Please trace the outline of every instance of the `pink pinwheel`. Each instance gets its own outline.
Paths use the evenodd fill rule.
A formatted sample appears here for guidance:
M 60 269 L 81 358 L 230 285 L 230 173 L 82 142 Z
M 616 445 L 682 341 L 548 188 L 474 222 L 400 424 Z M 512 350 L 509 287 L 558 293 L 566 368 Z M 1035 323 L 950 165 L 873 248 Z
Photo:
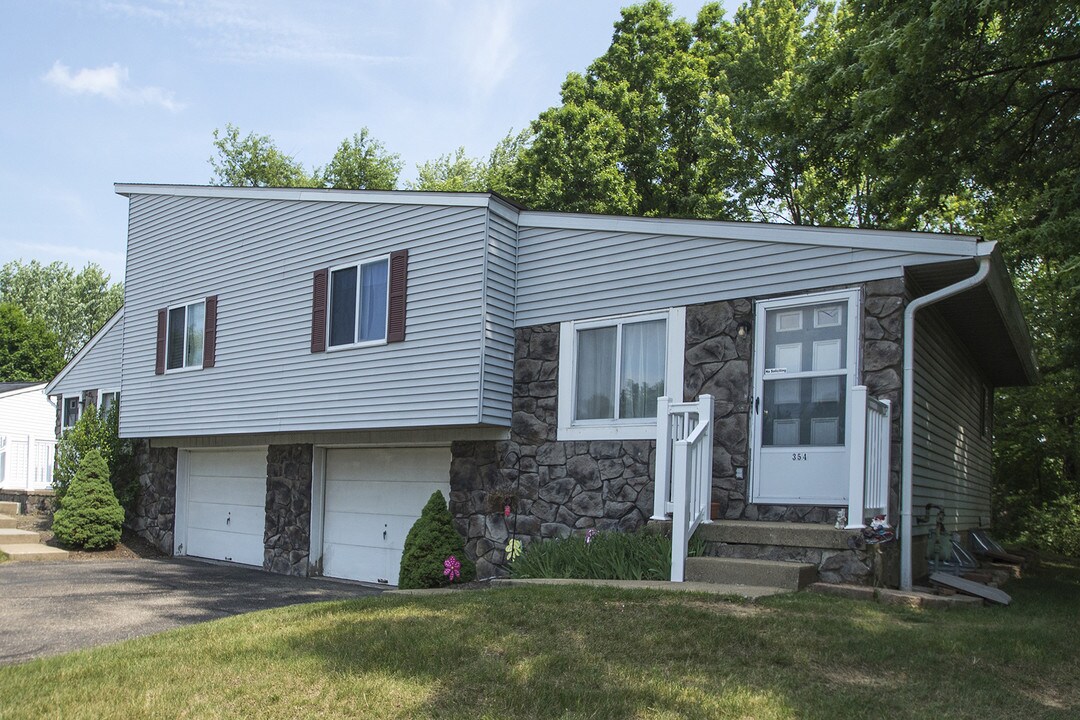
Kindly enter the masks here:
M 451 555 L 444 562 L 444 575 L 448 577 L 449 581 L 452 582 L 461 575 L 460 569 L 462 564 L 460 562 L 455 556 Z

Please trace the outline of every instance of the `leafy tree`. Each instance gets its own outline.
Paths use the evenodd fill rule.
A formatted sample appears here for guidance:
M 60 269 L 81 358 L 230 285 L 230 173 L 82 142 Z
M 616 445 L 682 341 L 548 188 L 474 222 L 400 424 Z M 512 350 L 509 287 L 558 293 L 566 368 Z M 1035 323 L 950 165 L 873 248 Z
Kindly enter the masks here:
M 91 450 L 81 461 L 68 491 L 59 501 L 59 508 L 54 515 L 52 529 L 57 539 L 62 543 L 92 550 L 112 548 L 120 541 L 124 512 L 116 498 L 108 479 L 108 467 L 98 450 Z
M 86 408 L 74 426 L 65 430 L 57 443 L 53 487 L 58 498 L 62 498 L 70 488 L 84 459 L 92 452 L 99 453 L 108 466 L 108 479 L 111 483 L 116 497 L 124 508 L 131 509 L 136 498 L 137 488 L 137 475 L 132 440 L 119 437 L 119 406 L 114 404 L 104 415 L 98 413 L 95 407 L 91 405 Z
M 64 367 L 64 359 L 58 337 L 47 329 L 43 320 L 39 319 L 30 320 L 18 306 L 12 303 L 0 303 L 0 382 L 16 382 L 23 381 L 34 382 L 50 380 Z
M 516 165 L 529 140 L 528 130 L 516 135 L 511 131 L 497 143 L 486 160 L 467 156 L 463 145 L 454 152 L 417 165 L 418 180 L 406 182 L 407 189 L 414 190 L 485 192 L 491 190 L 508 195 L 518 194 L 514 186 L 516 178 Z
M 321 186 L 339 189 L 358 189 L 391 190 L 396 189 L 398 177 L 403 165 L 398 154 L 386 152 L 384 144 L 372 137 L 366 127 L 356 134 L 342 142 L 331 161 L 321 175 Z
M 280 151 L 270 136 L 250 133 L 241 138 L 239 128 L 227 123 L 224 132 L 215 129 L 213 133 L 216 156 L 211 156 L 209 162 L 215 173 L 210 184 L 233 186 L 280 187 L 312 187 L 320 185 L 317 173 L 308 173 L 300 162 Z
M 406 538 L 399 573 L 399 587 L 403 589 L 440 587 L 450 584 L 451 580 L 445 573 L 444 562 L 452 555 L 460 564 L 460 576 L 454 581 L 467 582 L 475 579 L 475 565 L 465 554 L 463 539 L 453 526 L 453 520 L 444 497 L 440 491 L 435 491 L 423 509 L 421 515 L 410 530 Z
M 47 329 L 58 337 L 64 361 L 70 359 L 119 308 L 123 302 L 123 286 L 119 283 L 110 283 L 110 278 L 98 265 L 91 263 L 78 272 L 66 264 L 57 261 L 43 266 L 37 259 L 27 263 L 13 260 L 0 268 L 0 302 L 16 304 L 31 320 L 41 320 Z

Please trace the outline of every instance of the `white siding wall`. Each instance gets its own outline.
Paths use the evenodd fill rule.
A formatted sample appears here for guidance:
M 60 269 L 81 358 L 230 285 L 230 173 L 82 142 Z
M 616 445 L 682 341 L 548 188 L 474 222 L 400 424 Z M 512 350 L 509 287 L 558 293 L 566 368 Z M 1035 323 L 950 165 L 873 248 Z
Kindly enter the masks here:
M 946 527 L 950 532 L 979 526 L 989 518 L 992 473 L 991 458 L 991 434 L 982 429 L 984 384 L 974 363 L 940 317 L 930 308 L 918 312 L 915 353 L 913 499 L 913 510 L 918 517 L 929 502 L 938 505 L 946 510 Z M 925 533 L 927 526 L 916 524 L 915 534 Z M 930 515 L 931 524 L 937 516 L 934 510 Z
M 479 415 L 479 363 L 485 214 L 483 207 L 462 207 L 135 195 L 131 196 L 124 335 L 122 435 L 133 437 L 431 426 L 475 423 Z M 312 273 L 316 270 L 405 248 L 409 250 L 408 300 L 405 343 L 312 354 L 310 348 Z M 157 309 L 215 294 L 219 296 L 216 368 L 154 375 Z
M 484 378 L 482 422 L 487 423 L 508 425 L 510 421 L 512 398 L 517 238 L 517 228 L 513 220 L 498 212 L 496 207 L 489 215 L 489 239 L 486 288 L 486 311 L 484 357 Z
M 872 280 L 902 276 L 904 265 L 970 256 L 974 244 L 937 240 L 938 249 L 906 248 L 905 244 L 930 245 L 915 234 L 890 234 L 867 249 L 811 244 L 816 238 L 834 240 L 815 228 L 801 228 L 800 242 L 782 241 L 792 236 L 793 228 L 752 227 L 761 239 L 731 239 L 634 232 L 635 221 L 624 221 L 625 229 L 573 229 L 541 226 L 545 216 L 523 213 L 519 236 L 516 321 L 517 327 L 746 297 L 759 297 L 860 283 Z
M 11 391 L 0 396 L 0 439 L 0 451 L 3 455 L 0 477 L 0 487 L 14 489 L 35 489 L 48 487 L 51 482 L 53 447 L 55 440 L 55 405 L 43 392 L 44 386 L 33 386 L 27 389 Z
M 124 321 L 122 315 L 113 326 L 107 330 L 78 362 L 72 366 L 53 390 L 53 395 L 78 395 L 87 390 L 103 389 L 117 392 L 121 387 L 121 369 L 123 349 Z

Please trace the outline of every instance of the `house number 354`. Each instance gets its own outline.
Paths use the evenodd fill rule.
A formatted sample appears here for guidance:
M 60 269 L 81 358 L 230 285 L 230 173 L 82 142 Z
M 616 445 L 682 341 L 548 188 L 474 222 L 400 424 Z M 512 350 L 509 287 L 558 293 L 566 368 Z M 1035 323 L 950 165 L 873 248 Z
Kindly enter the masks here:
M 792 453 L 792 461 L 804 461 L 808 460 L 808 453 L 798 452 L 800 453 Z

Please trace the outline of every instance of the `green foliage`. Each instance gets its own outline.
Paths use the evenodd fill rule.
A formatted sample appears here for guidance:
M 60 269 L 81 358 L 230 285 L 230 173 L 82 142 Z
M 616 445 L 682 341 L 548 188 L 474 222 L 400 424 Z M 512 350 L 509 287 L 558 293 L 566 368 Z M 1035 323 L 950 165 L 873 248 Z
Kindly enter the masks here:
M 14 303 L 0 303 L 0 382 L 47 381 L 57 374 L 64 366 L 64 359 L 59 341 L 55 334 L 49 331 L 41 318 L 28 319 L 23 311 Z
M 113 487 L 114 494 L 123 507 L 130 510 L 133 506 L 137 492 L 137 475 L 132 440 L 119 438 L 119 406 L 115 403 L 104 415 L 100 415 L 94 406 L 88 406 L 74 426 L 65 430 L 57 444 L 53 486 L 58 499 L 62 499 L 68 492 L 84 459 L 92 453 L 98 453 L 108 465 L 108 478 Z
M 54 515 L 52 528 L 55 536 L 62 543 L 92 550 L 112 548 L 120 541 L 124 511 L 113 492 L 107 463 L 97 450 L 91 450 L 81 461 L 77 472 L 66 493 L 59 501 L 60 506 Z
M 123 286 L 118 283 L 111 283 L 108 275 L 97 264 L 89 263 L 78 273 L 65 263 L 57 262 L 46 265 L 34 260 L 27 263 L 12 261 L 0 268 L 0 302 L 16 304 L 32 321 L 42 321 L 47 329 L 58 337 L 64 362 L 68 361 L 120 307 L 123 301 Z
M 1029 507 L 1018 523 L 1020 530 L 1015 536 L 1019 542 L 1061 555 L 1080 559 L 1080 493 L 1058 497 L 1041 505 Z
M 461 564 L 461 575 L 453 582 L 469 582 L 475 578 L 475 565 L 465 554 L 463 539 L 453 526 L 453 520 L 441 491 L 436 491 L 430 498 L 419 517 L 407 535 L 401 562 L 398 586 L 403 589 L 442 587 L 451 584 L 444 572 L 444 561 L 452 554 Z
M 517 163 L 528 142 L 528 131 L 523 131 L 515 136 L 511 130 L 492 150 L 487 160 L 467 156 L 463 145 L 454 152 L 417 165 L 417 180 L 407 182 L 406 187 L 411 190 L 485 192 L 489 190 L 512 196 L 517 193 L 514 184 L 517 180 Z
M 308 173 L 300 162 L 279 150 L 270 136 L 251 133 L 241 138 L 239 128 L 227 123 L 224 132 L 215 129 L 213 133 L 216 156 L 211 156 L 209 162 L 214 171 L 215 177 L 211 179 L 211 184 L 231 186 L 280 187 L 313 187 L 319 185 L 317 173 Z
M 387 152 L 383 143 L 371 137 L 368 128 L 364 127 L 360 132 L 342 142 L 331 161 L 321 175 L 321 186 L 339 189 L 361 189 L 392 190 L 396 188 L 398 177 L 403 165 L 398 154 Z
M 573 536 L 530 543 L 519 558 L 511 564 L 512 576 L 526 578 L 563 578 L 641 580 L 670 580 L 672 548 L 671 539 L 657 533 L 637 533 L 603 532 L 590 536 Z

